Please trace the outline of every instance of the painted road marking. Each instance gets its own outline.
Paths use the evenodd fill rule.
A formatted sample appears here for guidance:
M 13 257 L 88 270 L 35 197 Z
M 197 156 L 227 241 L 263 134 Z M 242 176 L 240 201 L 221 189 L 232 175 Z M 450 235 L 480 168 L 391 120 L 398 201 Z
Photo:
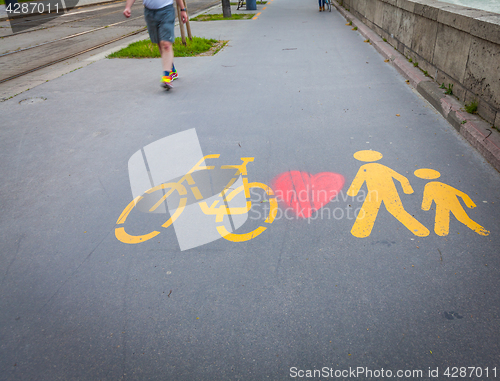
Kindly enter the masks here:
M 445 236 L 449 234 L 450 212 L 456 217 L 456 219 L 480 235 L 488 236 L 490 232 L 470 218 L 463 208 L 459 200 L 459 196 L 463 200 L 467 207 L 471 209 L 477 207 L 468 195 L 446 184 L 436 181 L 426 183 L 424 190 L 422 205 L 422 210 L 428 211 L 434 201 L 436 208 L 436 212 L 434 230 L 437 235 L 441 236 Z M 425 168 L 414 171 L 415 176 L 424 179 L 435 179 L 440 177 L 440 173 L 434 170 Z
M 292 209 L 296 216 L 303 218 L 310 218 L 314 211 L 318 211 L 335 198 L 342 189 L 344 185 L 345 181 L 343 176 L 337 173 L 329 172 L 325 172 L 312 175 L 306 172 L 294 171 L 289 171 L 280 175 L 273 180 L 272 185 L 276 196 L 278 200 L 283 202 Z
M 205 243 L 221 238 L 234 242 L 244 242 L 260 236 L 275 219 L 278 211 L 278 200 L 286 205 L 285 217 L 290 209 L 299 219 L 316 219 L 319 211 L 341 194 L 344 184 L 344 175 L 332 172 L 324 172 L 314 175 L 301 171 L 288 171 L 277 176 L 273 181 L 272 188 L 262 183 L 253 182 L 249 183 L 247 177 L 247 164 L 254 161 L 254 157 L 241 157 L 242 163 L 237 165 L 222 165 L 219 170 L 230 170 L 230 179 L 224 178 L 224 188 L 215 201 L 210 194 L 205 195 L 203 177 L 194 178 L 203 171 L 214 170 L 216 166 L 204 166 L 205 160 L 219 158 L 219 153 L 202 157 L 195 166 L 177 181 L 159 184 L 147 190 L 140 196 L 135 197 L 123 211 L 117 221 L 118 225 L 124 225 L 129 215 L 136 206 L 142 211 L 139 204 L 145 197 L 160 190 L 160 200 L 150 199 L 146 203 L 156 203 L 145 212 L 154 213 L 175 192 L 176 197 L 168 208 L 171 216 L 161 227 L 167 228 L 175 223 L 183 211 L 192 203 L 196 205 L 203 216 L 215 217 L 199 223 L 215 224 L 215 239 L 210 238 Z M 356 160 L 369 163 L 361 165 L 347 192 L 347 196 L 358 199 L 364 203 L 355 213 L 356 220 L 350 231 L 354 237 L 365 238 L 370 236 L 383 202 L 387 211 L 417 237 L 427 237 L 431 232 L 411 214 L 405 210 L 395 180 L 399 182 L 405 194 L 413 194 L 414 190 L 406 177 L 386 166 L 376 162 L 383 158 L 382 153 L 370 150 L 360 150 L 353 155 Z M 414 175 L 420 179 L 431 180 L 425 185 L 422 197 L 421 210 L 430 211 L 433 203 L 435 204 L 434 232 L 439 236 L 448 236 L 450 228 L 450 214 L 454 215 L 457 220 L 479 235 L 487 236 L 491 233 L 468 216 L 460 200 L 470 209 L 477 206 L 467 194 L 449 185 L 435 180 L 441 176 L 440 172 L 429 168 L 422 168 L 415 171 Z M 237 229 L 243 225 L 252 207 L 251 188 L 258 188 L 266 193 L 265 198 L 256 205 L 266 202 L 269 207 L 268 215 L 263 225 L 247 233 L 236 233 Z M 131 235 L 126 232 L 124 226 L 118 226 L 115 230 L 116 238 L 122 242 L 132 244 L 145 242 L 157 236 L 161 232 L 154 230 L 142 235 Z M 188 189 L 196 199 L 188 205 Z M 226 216 L 233 217 L 232 227 L 227 226 Z M 234 219 L 241 215 L 245 218 L 236 224 Z M 366 185 L 367 193 L 360 189 Z M 188 228 L 193 230 L 191 219 Z M 199 225 L 195 230 L 199 236 Z M 236 198 L 242 198 L 235 205 Z M 184 181 L 190 187 L 183 186 Z
M 351 234 L 359 238 L 369 237 L 381 205 L 383 201 L 387 211 L 391 214 L 414 234 L 420 237 L 428 236 L 430 231 L 404 209 L 396 187 L 394 183 L 394 179 L 400 182 L 405 194 L 410 194 L 414 192 L 407 178 L 391 169 L 379 163 L 369 163 L 360 167 L 357 174 L 347 192 L 348 196 L 356 196 L 364 182 L 368 190 L 367 196 L 351 230 Z M 462 206 L 459 199 L 460 197 L 469 209 L 477 206 L 467 194 L 446 184 L 436 181 L 432 181 L 425 185 L 421 209 L 426 211 L 430 210 L 433 201 L 436 207 L 436 212 L 434 228 L 435 233 L 440 236 L 449 235 L 450 213 L 454 215 L 458 221 L 480 235 L 486 236 L 491 233 L 469 217 Z M 380 160 L 384 155 L 376 151 L 364 150 L 355 152 L 354 156 L 358 161 L 371 162 Z M 434 169 L 423 168 L 414 172 L 416 177 L 429 180 L 433 180 L 438 178 L 442 175 Z
M 214 197 L 207 194 L 205 199 L 197 184 L 194 176 L 204 171 L 213 171 L 215 167 L 204 165 L 206 159 L 220 158 L 218 153 L 202 157 L 197 164 L 176 182 L 170 182 L 157 185 L 145 191 L 144 196 L 160 191 L 160 199 L 147 212 L 154 213 L 157 208 L 164 204 L 169 196 L 174 195 L 173 203 L 179 205 L 167 206 L 171 216 L 161 227 L 167 228 L 174 225 L 181 250 L 192 248 L 222 238 L 235 242 L 244 242 L 256 237 L 266 230 L 267 226 L 260 226 L 247 233 L 231 233 L 242 226 L 247 218 L 252 205 L 250 188 L 259 188 L 266 193 L 266 201 L 269 206 L 268 216 L 263 223 L 270 224 L 275 220 L 278 208 L 277 201 L 271 188 L 265 184 L 256 182 L 249 183 L 247 177 L 247 164 L 254 161 L 254 157 L 241 157 L 242 163 L 237 165 L 221 165 L 220 170 L 231 170 L 232 178 L 225 182 L 224 189 Z M 124 226 L 115 228 L 115 237 L 123 243 L 134 244 L 146 242 L 161 233 L 155 230 L 149 233 L 140 235 L 132 235 L 127 233 Z M 187 246 L 179 237 L 178 219 L 187 208 L 188 217 L 182 226 L 187 228 L 189 234 L 201 236 L 202 241 L 199 245 L 191 242 Z M 128 216 L 144 197 L 138 195 L 123 211 L 117 221 L 117 225 L 125 224 Z M 215 222 L 216 237 L 209 231 L 210 235 L 200 233 L 202 226 Z M 192 205 L 188 205 L 188 189 L 182 184 L 191 185 L 189 189 L 197 202 Z M 230 230 L 225 226 L 228 222 L 225 216 L 231 216 L 232 220 Z M 216 217 L 207 219 L 202 218 L 203 216 Z M 216 182 L 216 177 L 212 176 L 212 181 Z M 208 199 L 211 203 L 211 207 L 207 204 Z M 193 214 L 193 208 L 198 214 Z M 183 234 L 182 239 L 187 235 Z
M 380 207 L 383 202 L 388 212 L 391 214 L 414 234 L 420 237 L 424 237 L 429 235 L 429 230 L 413 217 L 412 215 L 405 211 L 394 182 L 394 178 L 401 183 L 405 194 L 411 194 L 414 192 L 407 178 L 391 169 L 379 163 L 371 163 L 361 166 L 349 189 L 346 194 L 353 197 L 357 195 L 362 185 L 366 183 L 368 193 L 361 209 L 351 230 L 352 235 L 359 238 L 368 237 L 371 233 L 373 227 Z M 354 156 L 357 160 L 367 162 L 377 161 L 382 158 L 382 154 L 376 151 L 365 150 L 354 153 Z

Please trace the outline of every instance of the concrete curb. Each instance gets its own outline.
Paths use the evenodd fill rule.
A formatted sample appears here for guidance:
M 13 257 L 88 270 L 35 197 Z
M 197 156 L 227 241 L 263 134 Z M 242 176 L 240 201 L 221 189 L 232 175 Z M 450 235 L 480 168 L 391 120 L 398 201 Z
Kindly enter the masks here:
M 76 6 L 71 8 L 71 9 L 75 9 L 88 6 L 107 3 L 120 2 L 119 0 L 80 0 Z M 0 22 L 3 21 L 9 20 L 9 18 L 5 9 L 5 5 L 0 5 Z M 29 15 L 18 15 L 10 17 L 10 19 L 14 19 L 26 17 L 29 17 Z M 65 11 L 68 8 L 64 8 Z
M 352 22 L 353 26 L 356 26 L 361 34 L 368 39 L 377 51 L 393 65 L 402 76 L 408 80 L 410 85 L 416 89 L 436 110 L 442 114 L 445 118 L 472 146 L 476 148 L 493 167 L 500 171 L 500 135 L 497 131 L 493 130 L 491 124 L 486 122 L 476 115 L 470 114 L 463 110 L 464 105 L 451 96 L 444 94 L 444 90 L 439 88 L 438 84 L 430 78 L 425 76 L 421 71 L 408 62 L 406 58 L 396 50 L 389 44 L 383 41 L 381 37 L 356 18 L 349 12 L 342 7 L 334 0 L 332 2 L 336 8 L 343 17 Z

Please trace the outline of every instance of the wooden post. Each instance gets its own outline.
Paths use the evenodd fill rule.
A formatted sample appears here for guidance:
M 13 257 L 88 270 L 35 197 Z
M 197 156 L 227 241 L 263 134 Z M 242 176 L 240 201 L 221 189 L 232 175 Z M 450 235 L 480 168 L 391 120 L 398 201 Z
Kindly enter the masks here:
M 183 25 L 179 7 L 177 5 L 176 10 L 177 8 L 177 14 L 179 22 L 179 26 L 181 34 L 182 44 L 185 45 L 186 45 L 186 38 L 184 28 L 184 23 Z
M 186 11 L 187 17 L 186 26 L 188 38 L 192 41 L 192 35 L 189 20 L 189 16 Z M 184 6 L 187 10 L 187 5 L 186 0 L 182 0 L 184 1 Z

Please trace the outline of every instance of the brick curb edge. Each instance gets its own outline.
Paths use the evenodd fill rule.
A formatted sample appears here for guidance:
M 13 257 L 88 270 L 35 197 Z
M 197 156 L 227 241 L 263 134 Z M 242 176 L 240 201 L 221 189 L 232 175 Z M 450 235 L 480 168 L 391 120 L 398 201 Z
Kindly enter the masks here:
M 491 125 L 475 115 L 470 114 L 463 110 L 463 105 L 455 98 L 445 94 L 443 90 L 439 88 L 438 84 L 428 77 L 427 77 L 418 69 L 408 62 L 406 58 L 389 44 L 383 41 L 382 38 L 342 7 L 334 0 L 331 2 L 343 17 L 352 22 L 353 25 L 357 27 L 359 32 L 370 41 L 377 51 L 393 65 L 401 75 L 409 81 L 410 85 L 419 92 L 470 144 L 477 149 L 482 156 L 498 171 L 500 171 L 500 134 L 493 130 Z

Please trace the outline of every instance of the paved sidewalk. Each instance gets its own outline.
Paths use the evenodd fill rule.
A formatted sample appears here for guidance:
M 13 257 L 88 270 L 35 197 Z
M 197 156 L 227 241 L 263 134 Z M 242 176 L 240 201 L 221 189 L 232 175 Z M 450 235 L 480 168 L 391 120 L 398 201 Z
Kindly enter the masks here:
M 351 29 L 338 11 L 318 13 L 316 0 L 274 0 L 258 8 L 254 21 L 191 22 L 194 35 L 230 41 L 216 56 L 175 59 L 180 77 L 169 92 L 160 90 L 161 60 L 102 60 L 34 88 L 1 104 L 0 261 L 5 264 L 0 279 L 0 380 L 116 380 L 290 380 L 298 370 L 332 368 L 334 372 L 362 366 L 372 369 L 423 371 L 412 379 L 428 379 L 428 371 L 439 367 L 440 379 L 449 366 L 496 367 L 500 350 L 499 250 L 500 176 L 406 80 L 358 32 Z M 296 216 L 282 202 L 276 220 L 261 235 L 242 244 L 221 239 L 181 252 L 178 230 L 162 228 L 164 215 L 131 214 L 125 226 L 130 235 L 161 231 L 155 238 L 138 244 L 125 244 L 115 238 L 118 217 L 132 200 L 128 160 L 154 141 L 194 128 L 204 155 L 222 154 L 208 165 L 237 164 L 243 156 L 255 158 L 248 166 L 248 181 L 269 184 L 279 190 L 279 179 L 300 171 L 303 180 L 332 191 L 332 186 L 317 179 L 343 177 L 336 185 L 342 193 L 329 203 L 307 218 Z M 422 211 L 423 195 L 429 183 L 438 181 L 470 197 L 475 209 L 464 198 L 456 202 L 473 221 L 491 233 L 485 236 L 451 216 L 448 233 L 435 233 L 435 205 Z M 370 189 L 358 182 L 363 177 L 386 198 L 369 235 L 361 238 L 353 214 L 365 204 L 362 193 Z M 375 163 L 364 162 L 357 151 L 378 151 L 384 156 Z M 418 178 L 413 171 L 428 168 L 440 172 L 439 180 Z M 409 229 L 401 221 L 417 221 L 429 234 Z M 241 230 L 250 231 L 262 222 L 250 217 Z M 355 198 L 347 194 L 357 183 L 362 187 Z M 399 198 L 408 215 L 399 214 L 395 199 Z M 391 175 L 383 180 L 364 169 Z M 143 174 L 153 177 L 156 169 L 149 167 Z

